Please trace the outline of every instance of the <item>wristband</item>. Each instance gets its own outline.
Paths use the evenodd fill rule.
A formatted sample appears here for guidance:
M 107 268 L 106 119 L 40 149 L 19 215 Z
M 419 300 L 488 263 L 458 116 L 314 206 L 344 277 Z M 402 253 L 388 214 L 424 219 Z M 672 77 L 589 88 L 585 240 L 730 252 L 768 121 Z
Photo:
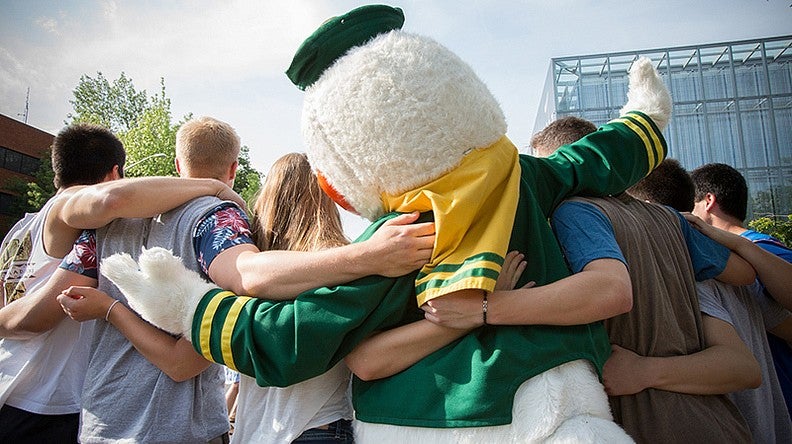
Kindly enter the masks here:
M 488 306 L 487 293 L 485 290 L 482 303 L 482 307 L 483 325 L 487 325 L 487 318 Z
M 120 301 L 118 300 L 114 300 L 114 301 L 109 307 L 106 313 L 105 320 L 107 322 L 109 322 L 109 316 L 113 307 Z

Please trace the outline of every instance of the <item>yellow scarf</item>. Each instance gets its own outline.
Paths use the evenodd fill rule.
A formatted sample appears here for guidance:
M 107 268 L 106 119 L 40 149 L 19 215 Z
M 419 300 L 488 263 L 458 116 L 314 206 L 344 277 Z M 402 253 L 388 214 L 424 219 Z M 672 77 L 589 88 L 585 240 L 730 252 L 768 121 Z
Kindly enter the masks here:
M 406 212 L 431 210 L 434 215 L 436 234 L 435 245 L 431 261 L 422 268 L 416 279 L 416 291 L 418 305 L 440 296 L 464 289 L 481 289 L 489 292 L 493 291 L 507 250 L 519 196 L 519 183 L 521 171 L 517 149 L 505 135 L 489 147 L 473 150 L 465 156 L 458 167 L 434 181 L 398 196 L 382 195 L 387 211 Z

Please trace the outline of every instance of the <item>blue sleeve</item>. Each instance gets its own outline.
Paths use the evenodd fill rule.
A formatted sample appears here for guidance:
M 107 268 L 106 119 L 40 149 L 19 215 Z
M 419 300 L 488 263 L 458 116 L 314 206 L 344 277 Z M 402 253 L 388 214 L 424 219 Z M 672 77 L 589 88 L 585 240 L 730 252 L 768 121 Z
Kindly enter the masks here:
M 75 242 L 72 249 L 63 259 L 59 267 L 60 268 L 86 276 L 94 279 L 98 279 L 95 230 L 84 230 Z
M 750 230 L 749 230 L 740 235 L 747 238 L 765 250 L 791 263 L 792 263 L 792 249 L 789 248 L 777 239 L 769 235 Z
M 580 202 L 567 202 L 561 204 L 552 215 L 551 224 L 570 268 L 575 273 L 580 272 L 588 263 L 600 259 L 616 259 L 627 265 L 624 257 L 616 240 L 612 225 L 607 217 L 593 205 Z
M 714 278 L 722 273 L 725 268 L 730 254 L 730 250 L 715 241 L 704 235 L 690 225 L 681 214 L 675 211 L 680 220 L 681 229 L 691 258 L 696 280 L 700 282 L 705 280 Z
M 254 244 L 247 214 L 232 202 L 223 202 L 207 213 L 199 220 L 193 235 L 193 246 L 200 265 L 204 273 L 208 273 L 208 268 L 217 255 L 231 247 L 244 244 Z

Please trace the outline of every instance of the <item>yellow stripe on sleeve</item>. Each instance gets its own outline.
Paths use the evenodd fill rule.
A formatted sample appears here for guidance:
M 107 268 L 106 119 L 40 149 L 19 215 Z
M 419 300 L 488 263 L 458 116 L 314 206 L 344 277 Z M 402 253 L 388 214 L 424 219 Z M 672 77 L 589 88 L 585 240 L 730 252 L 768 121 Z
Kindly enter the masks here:
M 252 297 L 244 296 L 238 296 L 227 314 L 223 325 L 220 344 L 223 356 L 224 365 L 236 371 L 238 371 L 233 358 L 233 353 L 231 345 L 231 341 L 234 327 L 239 317 L 240 312 L 246 303 L 253 299 Z
M 653 129 L 652 124 L 646 120 L 644 116 L 640 114 L 635 113 L 630 115 L 630 117 L 640 122 L 645 129 L 645 130 L 652 138 L 653 143 L 657 150 L 656 155 L 657 155 L 658 163 L 662 161 L 666 156 L 665 149 L 664 151 L 663 145 L 658 135 Z
M 642 130 L 640 126 L 631 121 L 628 118 L 622 117 L 615 120 L 616 121 L 624 124 L 640 137 L 644 145 L 647 152 L 648 167 L 647 174 L 652 171 L 655 167 L 657 163 L 657 159 L 655 155 L 655 152 L 652 148 L 651 142 L 645 131 Z
M 200 331 L 200 344 L 199 344 L 202 356 L 211 361 L 213 361 L 210 348 L 210 338 L 213 319 L 220 303 L 225 298 L 233 295 L 233 293 L 229 291 L 221 291 L 214 295 L 211 300 L 207 305 L 202 317 Z

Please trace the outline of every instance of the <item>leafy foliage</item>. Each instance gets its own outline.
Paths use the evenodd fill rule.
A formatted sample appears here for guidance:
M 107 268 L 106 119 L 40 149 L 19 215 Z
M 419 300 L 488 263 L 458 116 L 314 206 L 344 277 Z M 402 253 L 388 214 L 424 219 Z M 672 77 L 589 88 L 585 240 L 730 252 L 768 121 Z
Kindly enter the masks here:
M 123 143 L 127 153 L 125 175 L 129 177 L 154 176 L 175 176 L 175 148 L 176 132 L 181 124 L 193 117 L 190 113 L 177 123 L 172 125 L 171 102 L 166 94 L 164 78 L 160 80 L 160 92 L 149 97 L 145 90 L 138 91 L 131 80 L 122 72 L 117 80 L 109 81 L 100 71 L 95 78 L 84 74 L 73 91 L 74 99 L 70 101 L 75 112 L 68 114 L 65 124 L 85 122 L 104 126 L 114 132 Z M 42 160 L 41 170 L 36 174 L 35 182 L 26 183 L 20 180 L 10 185 L 20 195 L 14 205 L 20 209 L 20 216 L 26 211 L 37 211 L 56 191 L 52 183 L 53 175 L 49 156 Z M 249 201 L 259 189 L 261 174 L 250 163 L 248 147 L 242 147 L 234 190 Z
M 18 219 L 22 217 L 26 212 L 34 212 L 39 210 L 43 205 L 56 191 L 53 183 L 54 177 L 54 173 L 52 169 L 50 152 L 49 148 L 41 158 L 39 167 L 34 174 L 34 182 L 29 182 L 20 178 L 15 177 L 9 180 L 6 184 L 7 189 L 17 196 L 14 200 L 10 209 L 14 217 Z
M 235 183 L 233 189 L 248 203 L 248 207 L 252 207 L 253 200 L 258 192 L 260 188 L 262 180 L 262 174 L 251 165 L 249 155 L 249 148 L 243 145 L 240 150 L 239 161 Z
M 67 123 L 85 122 L 92 123 L 106 127 L 115 133 L 123 133 L 130 130 L 136 126 L 139 118 L 150 106 L 146 91 L 137 91 L 131 80 L 122 72 L 119 78 L 111 83 L 106 79 L 102 73 L 98 71 L 96 79 L 86 75 L 81 76 L 79 83 L 73 92 L 75 100 L 70 100 L 75 112 L 67 115 Z
M 125 175 L 129 177 L 154 176 L 173 176 L 177 175 L 175 167 L 175 147 L 176 133 L 181 122 L 177 125 L 171 125 L 170 99 L 165 94 L 164 80 L 162 80 L 160 95 L 150 97 L 148 106 L 138 117 L 134 126 L 127 131 L 118 134 L 127 152 L 127 165 L 125 169 Z M 192 116 L 186 116 L 184 120 L 188 119 Z
M 753 220 L 748 223 L 749 227 L 755 230 L 775 237 L 786 245 L 792 245 L 792 215 L 787 215 L 786 220 L 780 217 L 775 218 L 769 217 L 763 217 Z

